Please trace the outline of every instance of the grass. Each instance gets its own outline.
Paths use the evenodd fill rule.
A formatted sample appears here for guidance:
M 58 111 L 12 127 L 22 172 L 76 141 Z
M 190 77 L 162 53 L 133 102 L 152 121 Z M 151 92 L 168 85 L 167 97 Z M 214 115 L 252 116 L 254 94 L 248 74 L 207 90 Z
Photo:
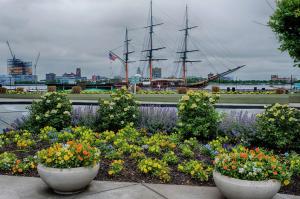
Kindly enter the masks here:
M 284 94 L 280 95 L 272 94 L 267 95 L 261 94 L 256 95 L 248 94 L 222 94 L 218 103 L 222 103 L 245 104 L 261 104 L 284 103 L 300 103 L 300 93 L 296 94 Z M 158 94 L 139 94 L 135 96 L 138 101 L 149 102 L 171 102 L 175 103 L 178 102 L 182 95 L 178 94 L 170 94 L 166 95 Z M 68 94 L 68 98 L 72 100 L 98 100 L 99 98 L 108 99 L 111 97 L 107 94 Z M 0 98 L 21 99 L 36 99 L 40 97 L 39 95 L 17 94 L 0 94 Z

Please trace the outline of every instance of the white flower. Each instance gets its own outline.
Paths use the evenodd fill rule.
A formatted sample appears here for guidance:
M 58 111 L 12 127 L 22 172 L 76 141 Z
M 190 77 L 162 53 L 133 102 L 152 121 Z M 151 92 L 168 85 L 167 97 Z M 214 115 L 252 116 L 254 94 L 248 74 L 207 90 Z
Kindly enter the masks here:
M 124 121 L 121 121 L 122 126 L 124 123 Z
M 45 115 L 46 118 L 50 116 L 49 115 L 47 112 Z
M 60 103 L 58 103 L 57 106 L 58 109 L 62 107 L 62 104 Z
M 69 115 L 71 115 L 69 111 L 64 111 L 64 113 L 63 114 L 71 116 Z
M 56 108 L 55 110 L 54 108 L 51 112 L 52 114 L 56 114 L 57 112 Z
M 128 108 L 124 108 L 125 113 L 127 110 L 128 112 Z
M 110 110 L 113 110 L 113 106 L 110 106 Z
M 46 100 L 46 103 L 50 103 L 51 101 L 50 100 Z
M 110 118 L 114 118 L 114 115 L 109 115 Z
M 244 173 L 245 169 L 244 171 L 244 168 L 239 168 L 239 173 Z
M 40 116 L 36 116 L 36 120 L 40 120 Z
M 134 118 L 136 118 L 136 115 L 134 114 L 131 116 Z

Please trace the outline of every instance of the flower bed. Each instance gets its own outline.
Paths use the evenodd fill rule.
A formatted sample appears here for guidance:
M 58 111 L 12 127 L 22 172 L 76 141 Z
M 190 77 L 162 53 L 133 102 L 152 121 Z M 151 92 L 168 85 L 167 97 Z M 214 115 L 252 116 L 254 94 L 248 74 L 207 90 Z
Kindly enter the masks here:
M 181 100 L 178 106 L 178 121 L 176 116 L 168 125 L 156 123 L 155 119 L 169 116 L 165 113 L 160 113 L 152 118 L 147 114 L 140 114 L 133 96 L 123 89 L 113 93 L 110 101 L 100 99 L 100 109 L 91 111 L 85 116 L 87 121 L 81 120 L 76 123 L 76 113 L 68 114 L 64 113 L 71 111 L 69 103 L 62 94 L 54 93 L 45 95 L 39 103 L 32 106 L 29 118 L 36 123 L 35 128 L 27 125 L 20 125 L 20 130 L 8 131 L 0 135 L 0 174 L 38 176 L 36 168 L 38 162 L 53 168 L 68 168 L 91 165 L 91 160 L 87 157 L 91 156 L 95 159 L 100 159 L 100 171 L 96 178 L 98 180 L 128 181 L 139 182 L 214 186 L 212 175 L 213 169 L 226 176 L 249 180 L 263 180 L 274 178 L 281 181 L 284 186 L 281 191 L 287 193 L 300 195 L 299 176 L 300 157 L 296 152 L 298 148 L 292 146 L 298 142 L 298 136 L 287 138 L 285 144 L 290 145 L 289 149 L 295 149 L 296 151 L 283 154 L 285 147 L 275 147 L 276 140 L 269 139 L 268 144 L 261 142 L 255 141 L 258 137 L 257 129 L 262 129 L 265 123 L 272 124 L 274 131 L 278 137 L 285 135 L 283 126 L 293 122 L 298 125 L 294 120 L 299 121 L 299 112 L 277 104 L 267 108 L 262 117 L 252 118 L 250 124 L 242 119 L 237 119 L 232 122 L 235 124 L 222 129 L 229 120 L 216 113 L 214 108 L 215 96 L 204 92 L 188 92 Z M 298 129 L 289 128 L 289 132 L 297 134 Z M 284 117 L 287 121 L 280 118 L 286 114 L 293 118 Z M 139 120 L 140 116 L 149 118 L 146 120 Z M 275 114 L 270 110 L 283 111 Z M 263 147 L 276 150 L 274 153 Z M 49 116 L 53 109 L 58 111 Z M 98 152 L 102 153 L 100 157 L 95 156 Z M 273 124 L 270 118 L 277 122 Z M 245 122 L 249 127 L 243 127 Z M 90 127 L 83 127 L 86 123 Z M 142 121 L 142 125 L 137 123 Z
M 172 134 L 168 135 L 160 133 L 156 133 L 152 135 L 148 135 L 129 126 L 116 132 L 108 131 L 97 133 L 89 129 L 83 127 L 69 128 L 58 131 L 50 127 L 42 128 L 39 136 L 33 133 L 32 138 L 35 142 L 35 145 L 23 147 L 23 150 L 18 150 L 18 146 L 13 140 L 14 135 L 21 134 L 17 131 L 9 132 L 7 137 L 1 137 L 5 141 L 0 150 L 1 155 L 0 168 L 0 174 L 34 176 L 38 176 L 36 169 L 37 159 L 34 157 L 39 150 L 38 156 L 43 163 L 51 165 L 55 162 L 72 158 L 80 161 L 79 153 L 84 157 L 84 149 L 89 145 L 83 145 L 78 152 L 79 144 L 67 142 L 71 140 L 78 140 L 82 143 L 90 143 L 92 147 L 96 147 L 101 151 L 100 171 L 96 178 L 98 180 L 127 181 L 157 183 L 163 183 L 214 186 L 212 178 L 213 164 L 214 157 L 230 149 L 223 147 L 227 139 L 223 138 L 219 138 L 206 144 L 202 144 L 195 139 L 182 140 L 180 134 Z M 295 177 L 288 186 L 283 188 L 282 191 L 294 194 L 300 194 L 299 189 L 299 179 Z M 291 160 L 293 165 L 299 164 L 299 157 L 292 156 Z M 55 144 L 62 142 L 71 145 L 67 150 L 63 149 L 63 144 Z M 48 148 L 53 142 L 54 146 Z M 72 167 L 75 165 L 68 165 Z

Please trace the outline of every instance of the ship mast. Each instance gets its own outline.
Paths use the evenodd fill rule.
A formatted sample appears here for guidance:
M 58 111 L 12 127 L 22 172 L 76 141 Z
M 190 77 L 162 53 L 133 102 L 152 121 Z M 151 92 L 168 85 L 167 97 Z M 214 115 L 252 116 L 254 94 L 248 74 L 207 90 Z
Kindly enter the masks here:
M 180 60 L 175 62 L 180 63 L 182 63 L 182 78 L 184 82 L 185 85 L 187 85 L 187 63 L 201 62 L 201 60 L 195 60 L 193 61 L 188 59 L 188 53 L 200 51 L 198 50 L 189 50 L 188 45 L 188 43 L 189 31 L 193 29 L 198 27 L 199 26 L 194 26 L 190 27 L 189 24 L 188 7 L 186 4 L 185 28 L 178 31 L 184 31 L 184 41 L 182 51 L 178 52 L 176 52 L 180 54 Z
M 144 61 L 148 62 L 149 72 L 149 76 L 150 82 L 152 81 L 153 77 L 152 73 L 153 63 L 155 61 L 159 61 L 166 60 L 168 59 L 162 59 L 154 58 L 153 52 L 156 51 L 160 50 L 165 48 L 166 47 L 154 48 L 153 47 L 153 41 L 154 27 L 157 26 L 161 25 L 164 23 L 154 24 L 153 19 L 153 7 L 152 0 L 151 0 L 150 5 L 150 25 L 144 28 L 149 28 L 149 49 L 144 50 L 141 52 L 149 52 L 147 53 L 147 57 L 145 60 L 141 60 L 139 61 Z
M 128 66 L 129 62 L 130 63 L 134 61 L 129 61 L 129 54 L 134 53 L 134 51 L 129 51 L 129 42 L 131 41 L 128 37 L 128 29 L 126 26 L 125 38 L 125 42 L 124 40 L 125 46 L 124 58 L 125 70 L 125 79 L 127 87 L 129 85 L 129 81 Z

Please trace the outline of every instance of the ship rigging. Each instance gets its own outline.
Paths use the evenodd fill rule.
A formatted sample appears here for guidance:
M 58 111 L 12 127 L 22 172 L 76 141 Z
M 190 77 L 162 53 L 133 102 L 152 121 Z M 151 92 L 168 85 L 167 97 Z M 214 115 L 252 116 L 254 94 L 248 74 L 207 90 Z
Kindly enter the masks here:
M 191 49 L 188 42 L 189 41 L 190 33 L 193 29 L 197 28 L 199 26 L 191 26 L 189 20 L 189 16 L 188 7 L 186 4 L 185 13 L 185 20 L 184 28 L 178 31 L 185 33 L 183 35 L 183 41 L 182 45 L 177 53 L 179 55 L 178 60 L 174 61 L 174 63 L 181 64 L 181 84 L 176 86 L 184 86 L 196 88 L 202 88 L 206 86 L 211 81 L 213 81 L 232 73 L 244 67 L 245 65 L 238 66 L 233 68 L 229 68 L 224 72 L 216 74 L 202 81 L 196 83 L 190 84 L 187 83 L 187 78 L 188 64 L 197 63 L 203 62 L 200 60 L 192 60 L 189 58 L 189 54 L 200 51 L 197 49 Z M 155 53 L 167 48 L 163 46 L 157 47 L 154 46 L 154 39 L 153 39 L 155 27 L 163 25 L 163 23 L 154 23 L 153 16 L 153 4 L 152 0 L 150 2 L 150 8 L 149 15 L 150 13 L 149 24 L 144 28 L 147 30 L 149 38 L 147 43 L 146 48 L 140 52 L 145 53 L 145 58 L 138 61 L 147 63 L 147 69 L 149 72 L 149 78 L 143 77 L 145 80 L 148 79 L 150 85 L 157 85 L 157 83 L 151 84 L 157 80 L 153 78 L 153 62 L 165 61 L 169 59 L 163 58 L 158 58 Z M 119 60 L 122 64 L 125 70 L 125 83 L 128 87 L 129 83 L 129 64 L 135 61 L 130 61 L 129 55 L 135 52 L 129 50 L 130 39 L 128 39 L 128 28 L 126 28 L 125 33 L 124 50 L 123 54 L 123 58 L 115 53 L 113 49 L 109 51 L 110 55 L 114 58 Z M 172 79 L 167 79 L 168 82 L 172 81 Z M 178 79 L 174 79 L 174 81 L 178 81 Z

